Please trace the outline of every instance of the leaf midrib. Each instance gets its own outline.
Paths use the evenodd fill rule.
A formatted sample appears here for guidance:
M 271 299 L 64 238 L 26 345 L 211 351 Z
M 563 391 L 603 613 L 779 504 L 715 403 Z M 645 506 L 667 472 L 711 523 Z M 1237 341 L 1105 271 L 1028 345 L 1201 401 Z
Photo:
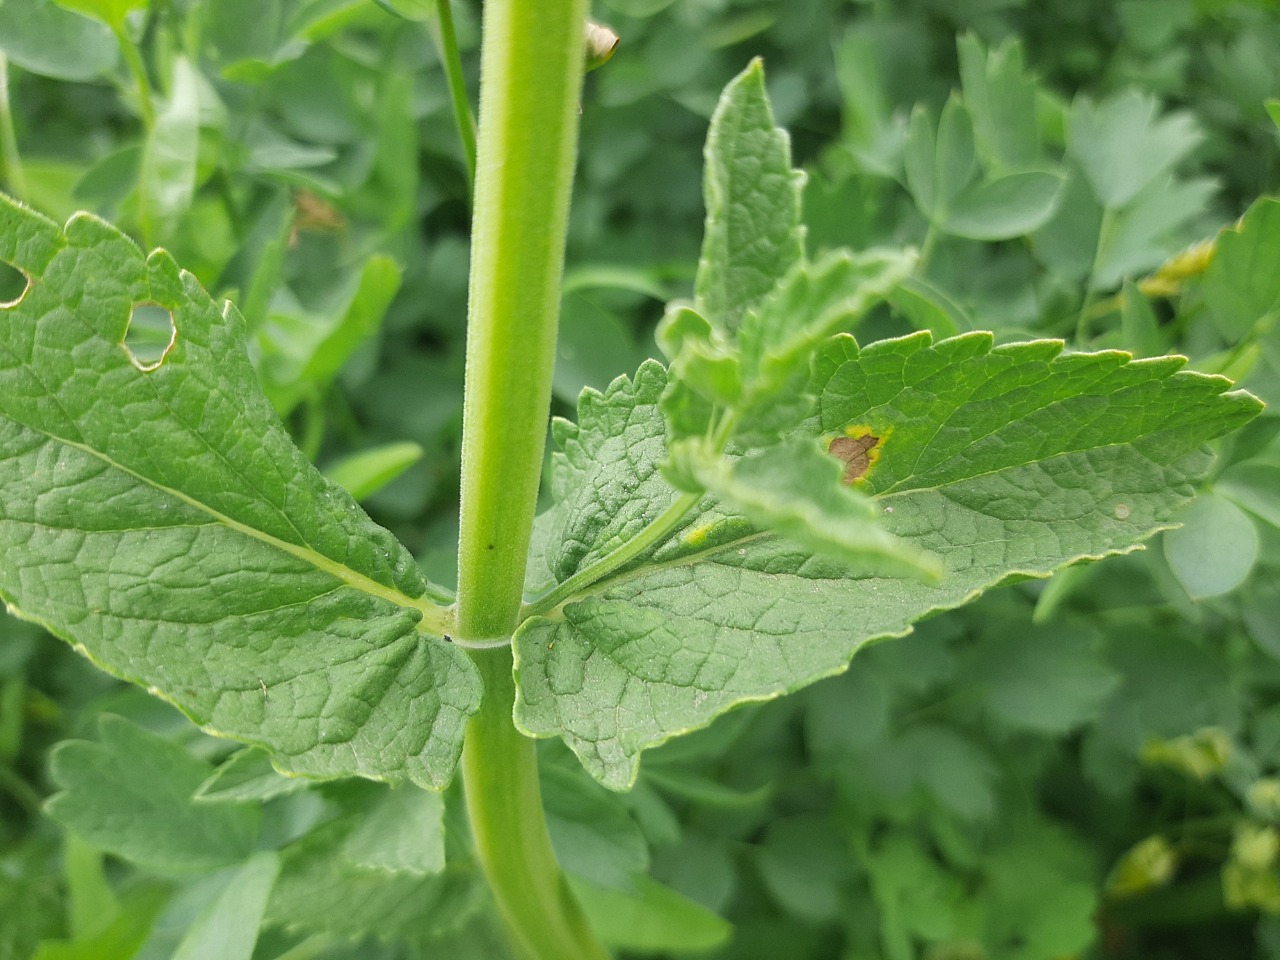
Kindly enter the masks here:
M 427 601 L 425 593 L 422 598 L 414 599 L 399 591 L 386 586 L 311 548 L 289 542 L 237 520 L 185 493 L 154 480 L 86 444 L 61 437 L 45 429 L 21 424 L 51 441 L 79 451 L 133 478 L 151 489 L 174 498 L 211 518 L 215 522 L 235 532 L 260 542 L 300 560 L 354 589 L 402 608 L 415 611 L 421 616 L 415 628 L 420 632 L 440 636 L 447 634 L 451 619 L 450 611 Z

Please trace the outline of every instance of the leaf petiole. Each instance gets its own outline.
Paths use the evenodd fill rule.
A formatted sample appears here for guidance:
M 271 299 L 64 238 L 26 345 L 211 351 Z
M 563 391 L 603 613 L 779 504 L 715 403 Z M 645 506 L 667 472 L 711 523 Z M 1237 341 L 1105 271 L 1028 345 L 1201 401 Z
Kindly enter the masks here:
M 589 566 L 578 571 L 552 590 L 522 607 L 520 620 L 542 615 L 556 608 L 578 593 L 613 573 L 662 540 L 702 500 L 702 493 L 685 493 L 670 505 L 665 511 L 652 521 L 634 538 Z

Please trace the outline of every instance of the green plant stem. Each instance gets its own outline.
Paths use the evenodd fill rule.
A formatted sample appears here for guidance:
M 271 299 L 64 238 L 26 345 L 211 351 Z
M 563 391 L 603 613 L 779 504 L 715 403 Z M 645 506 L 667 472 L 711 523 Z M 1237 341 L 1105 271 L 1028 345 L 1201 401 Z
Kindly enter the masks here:
M 3 170 L 6 187 L 16 199 L 25 200 L 27 196 L 27 186 L 18 148 L 10 101 L 8 61 L 4 52 L 0 50 L 0 155 L 3 159 Z
M 524 609 L 524 617 L 540 615 L 552 610 L 576 594 L 619 569 L 658 542 L 678 524 L 681 519 L 702 499 L 703 494 L 686 493 L 673 502 L 663 513 L 652 521 L 636 536 L 611 553 L 577 572 L 551 591 L 539 597 Z
M 480 711 L 468 725 L 462 760 L 468 811 L 477 850 L 519 960 L 607 960 L 608 954 L 592 934 L 559 869 L 548 836 L 540 792 L 535 743 L 514 728 L 511 712 L 515 694 L 511 648 L 469 651 L 484 681 L 485 698 Z
M 582 26 L 587 0 L 548 0 L 535 4 L 506 0 L 489 0 L 484 8 L 480 126 L 474 212 L 463 431 L 457 631 L 463 641 L 485 641 L 509 638 L 517 623 L 548 422 L 567 214 L 576 146 L 578 100 L 582 75 Z
M 148 133 L 155 127 L 155 109 L 152 90 L 145 66 L 139 49 L 127 32 L 123 25 L 111 27 L 117 39 L 122 55 L 138 89 L 139 107 L 144 125 Z
M 1078 346 L 1086 345 L 1091 332 L 1092 309 L 1099 293 L 1094 286 L 1102 253 L 1114 224 L 1114 214 L 1111 208 L 1105 208 L 1100 222 L 1097 245 L 1087 281 L 1085 295 L 1077 319 L 1075 335 L 1075 341 Z
M 431 32 L 444 68 L 455 120 L 466 160 L 469 189 L 474 189 L 477 151 L 475 119 L 469 104 L 450 0 L 437 0 L 437 27 Z
M 552 850 L 540 797 L 534 743 L 515 728 L 512 716 L 515 694 L 510 638 L 517 625 L 549 413 L 566 226 L 575 155 L 586 0 L 487 0 L 484 6 L 478 157 L 475 185 L 462 462 L 458 597 L 454 635 L 463 644 L 499 643 L 498 649 L 469 649 L 483 682 L 483 701 L 465 733 L 462 770 L 471 829 L 478 856 L 518 956 L 525 960 L 606 960 L 608 954 L 592 934 L 567 887 Z

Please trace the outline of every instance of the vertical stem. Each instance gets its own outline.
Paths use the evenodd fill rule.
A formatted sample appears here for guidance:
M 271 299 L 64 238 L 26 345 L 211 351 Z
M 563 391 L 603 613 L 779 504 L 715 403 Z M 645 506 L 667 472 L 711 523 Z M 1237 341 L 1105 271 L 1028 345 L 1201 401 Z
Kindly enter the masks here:
M 478 642 L 507 640 L 516 626 L 547 428 L 568 206 L 575 154 L 586 0 L 487 0 L 484 6 L 479 154 L 474 207 L 462 460 L 458 620 L 459 640 Z
M 451 7 L 451 0 L 437 0 L 437 17 L 438 25 L 433 34 L 444 69 L 451 98 L 455 122 L 461 139 L 467 166 L 468 187 L 474 190 L 477 152 L 475 119 L 469 104 Z
M 566 223 L 575 154 L 586 0 L 486 0 L 484 10 L 478 163 L 476 172 L 464 419 L 458 599 L 455 638 L 470 649 L 485 688 L 481 708 L 469 724 L 464 742 L 463 771 L 469 817 L 478 855 L 520 960 L 607 960 L 608 955 L 589 930 L 554 859 L 540 797 L 534 743 L 516 730 L 512 717 L 515 689 L 509 640 L 517 625 L 549 410 Z
M 1091 334 L 1091 312 L 1099 294 L 1094 285 L 1104 247 L 1114 226 L 1115 219 L 1113 210 L 1107 206 L 1103 211 L 1100 223 L 1097 244 L 1086 285 L 1086 292 L 1077 319 L 1074 342 L 1077 347 L 1085 347 Z
M 471 652 L 485 684 L 485 701 L 469 726 L 462 760 L 468 812 L 476 848 L 507 927 L 516 955 L 521 960 L 607 960 L 609 954 L 595 940 L 559 869 L 548 836 L 540 793 L 535 744 L 515 729 L 510 718 L 514 687 L 510 647 Z
M 125 25 L 112 26 L 113 32 L 117 39 L 122 54 L 138 89 L 139 107 L 144 126 L 148 134 L 155 126 L 155 109 L 150 81 L 139 49 L 127 32 Z
M 25 200 L 27 195 L 27 187 L 18 149 L 9 93 L 9 77 L 7 56 L 0 50 L 0 156 L 3 160 L 3 172 L 6 186 L 9 192 L 19 200 Z

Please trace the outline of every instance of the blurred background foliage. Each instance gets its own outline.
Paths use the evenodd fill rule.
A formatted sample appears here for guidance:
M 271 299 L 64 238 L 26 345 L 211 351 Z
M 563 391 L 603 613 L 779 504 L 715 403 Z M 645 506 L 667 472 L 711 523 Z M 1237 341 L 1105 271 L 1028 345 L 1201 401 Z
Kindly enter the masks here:
M 784 700 L 742 710 L 649 754 L 634 792 L 610 796 L 587 779 L 558 744 L 543 745 L 555 840 L 589 910 L 624 954 L 839 960 L 1019 960 L 1280 957 L 1280 418 L 1272 412 L 1223 445 L 1215 475 L 1178 530 L 1143 552 L 1007 588 L 859 656 L 851 670 Z M 859 336 L 993 329 L 1001 339 L 1058 335 L 1080 347 L 1188 354 L 1197 369 L 1231 375 L 1275 406 L 1280 397 L 1280 202 L 1257 199 L 1280 186 L 1280 9 L 1273 0 L 664 0 L 598 0 L 594 13 L 623 37 L 617 57 L 587 78 L 555 392 L 558 413 L 654 353 L 651 332 L 664 300 L 689 294 L 701 235 L 701 143 L 720 88 L 754 56 L 765 57 L 774 106 L 805 169 L 810 248 L 916 245 L 922 268 Z M 0 148 L 4 189 L 57 219 L 86 208 L 115 221 L 145 245 L 161 245 L 245 315 L 262 384 L 304 449 L 412 549 L 433 581 L 452 584 L 468 249 L 469 179 L 430 0 L 0 0 Z M 455 790 L 440 804 L 371 785 L 282 782 L 254 754 L 205 737 L 168 707 L 109 679 L 34 627 L 0 621 L 0 957 L 502 957 L 469 857 Z M 148 815 L 217 831 L 221 851 L 139 846 L 93 832 L 95 798 L 76 793 L 75 748 L 47 757 L 60 740 L 101 737 L 100 750 L 147 749 L 207 795 Z M 250 850 L 282 851 L 259 943 L 199 953 L 198 926 L 271 882 Z M 476 96 L 479 2 L 452 4 L 467 89 Z M 436 843 L 387 852 L 405 822 Z M 141 725 L 95 727 L 104 712 Z M 1 275 L 0 302 L 22 288 Z

